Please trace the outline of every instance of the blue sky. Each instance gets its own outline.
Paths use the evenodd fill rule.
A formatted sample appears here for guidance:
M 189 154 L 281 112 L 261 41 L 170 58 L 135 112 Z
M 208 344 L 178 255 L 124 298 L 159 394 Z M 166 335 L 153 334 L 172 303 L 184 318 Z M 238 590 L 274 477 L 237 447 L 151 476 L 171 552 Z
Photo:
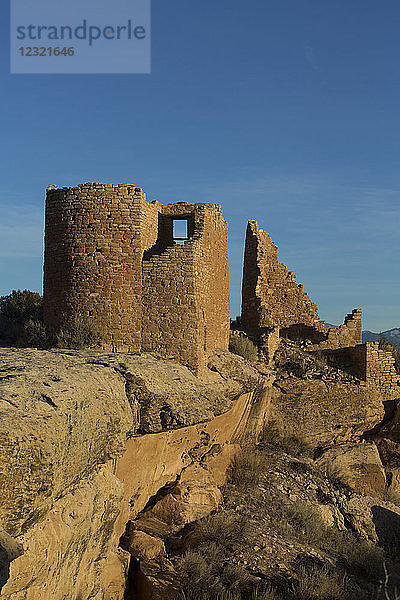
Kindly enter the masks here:
M 294 273 L 319 307 L 322 319 L 338 324 L 355 306 L 364 308 L 364 327 L 377 331 L 400 325 L 400 273 L 399 258 L 400 184 L 399 117 L 400 95 L 400 5 L 397 1 L 339 0 L 330 3 L 319 0 L 219 0 L 200 2 L 152 0 L 152 71 L 150 75 L 9 75 L 9 6 L 1 3 L 0 104 L 1 123 L 0 238 L 0 294 L 8 294 L 14 287 L 41 290 L 44 189 L 50 182 L 62 186 L 88 181 L 131 182 L 143 188 L 151 201 L 220 202 L 229 225 L 232 315 L 238 314 L 244 236 L 247 218 L 255 218 L 279 245 L 279 257 Z

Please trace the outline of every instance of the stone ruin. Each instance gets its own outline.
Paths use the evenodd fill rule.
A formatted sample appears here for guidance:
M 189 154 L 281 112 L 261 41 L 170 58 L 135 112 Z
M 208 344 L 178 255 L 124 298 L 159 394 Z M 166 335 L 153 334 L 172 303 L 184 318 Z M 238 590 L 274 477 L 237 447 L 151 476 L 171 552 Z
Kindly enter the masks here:
M 129 184 L 117 185 L 93 183 L 60 189 L 50 185 L 47 191 L 45 226 L 44 296 L 44 319 L 49 330 L 57 333 L 69 319 L 82 318 L 90 320 L 91 326 L 101 333 L 104 349 L 123 352 L 150 352 L 182 363 L 198 374 L 203 373 L 209 354 L 217 348 L 227 349 L 230 329 L 227 227 L 219 205 L 178 203 L 165 206 L 156 201 L 148 202 L 142 189 Z M 178 236 L 173 233 L 180 224 L 184 232 Z
M 362 343 L 362 309 L 355 309 L 346 316 L 343 324 L 338 327 L 326 328 L 325 322 L 320 320 L 317 306 L 308 297 L 301 284 L 297 283 L 294 273 L 288 270 L 278 259 L 278 249 L 268 233 L 260 229 L 256 221 L 250 220 L 247 227 L 243 272 L 242 307 L 240 326 L 259 347 L 262 353 L 269 359 L 277 345 L 277 336 L 307 342 L 307 350 L 322 353 L 330 360 L 350 371 L 365 385 L 378 390 L 387 401 L 397 397 L 400 380 L 394 365 L 395 360 L 391 354 L 380 349 L 377 342 Z
M 142 189 L 129 184 L 89 183 L 60 189 L 52 184 L 47 190 L 45 227 L 44 316 L 47 328 L 56 334 L 69 319 L 85 318 L 100 333 L 104 349 L 122 352 L 147 352 L 182 363 L 199 375 L 204 372 L 208 358 L 215 349 L 228 349 L 230 322 L 227 228 L 220 205 L 179 203 L 164 205 L 157 201 L 148 202 Z M 260 354 L 271 358 L 281 336 L 308 342 L 307 350 L 323 352 L 346 363 L 355 375 L 365 382 L 379 388 L 387 396 L 399 380 L 390 355 L 371 343 L 362 344 L 362 310 L 354 309 L 339 327 L 327 328 L 319 318 L 317 305 L 312 302 L 295 277 L 278 259 L 278 249 L 268 233 L 260 229 L 256 221 L 250 220 L 247 228 L 243 272 L 242 309 L 239 327 L 260 347 Z

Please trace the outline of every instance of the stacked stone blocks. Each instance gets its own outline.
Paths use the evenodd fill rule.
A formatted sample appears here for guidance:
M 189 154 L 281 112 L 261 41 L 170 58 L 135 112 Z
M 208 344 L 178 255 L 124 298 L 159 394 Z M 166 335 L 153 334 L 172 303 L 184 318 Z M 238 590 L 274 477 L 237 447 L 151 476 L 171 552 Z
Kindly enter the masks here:
M 279 327 L 281 336 L 296 339 L 310 339 L 313 343 L 309 349 L 314 350 L 334 349 L 356 345 L 362 343 L 362 309 L 355 309 L 345 317 L 344 324 L 337 328 L 325 328 L 325 322 L 320 320 L 317 305 L 312 302 L 304 290 L 302 284 L 297 283 L 294 273 L 286 268 L 278 259 L 278 249 L 268 233 L 260 229 L 256 221 L 250 220 L 247 227 L 243 272 L 242 307 L 241 324 L 250 336 L 259 341 L 267 328 Z
M 288 270 L 278 259 L 277 247 L 268 233 L 260 229 L 256 221 L 250 220 L 247 227 L 243 272 L 242 305 L 241 323 L 245 330 L 252 336 L 257 338 L 261 329 L 274 326 L 285 328 L 299 324 L 315 327 L 320 323 L 317 307 L 303 290 L 303 286 L 297 283 L 294 273 Z
M 114 185 L 96 183 L 61 189 L 49 185 L 46 204 L 44 284 L 44 317 L 49 330 L 58 332 L 65 322 L 76 317 L 85 317 L 102 335 L 104 348 L 116 351 L 134 352 L 147 351 L 182 362 L 199 374 L 203 371 L 209 354 L 216 348 L 227 349 L 229 332 L 229 292 L 227 242 L 227 227 L 219 205 L 180 203 L 164 206 L 157 202 L 149 203 L 143 191 L 131 184 Z M 173 219 L 185 219 L 188 224 L 188 239 L 181 246 L 173 241 Z

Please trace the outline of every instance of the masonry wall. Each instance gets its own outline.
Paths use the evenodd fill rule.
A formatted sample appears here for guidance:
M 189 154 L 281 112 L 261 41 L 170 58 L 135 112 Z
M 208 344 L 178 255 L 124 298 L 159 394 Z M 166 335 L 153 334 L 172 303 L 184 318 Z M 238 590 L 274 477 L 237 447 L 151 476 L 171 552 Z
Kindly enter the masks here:
M 150 352 L 156 352 L 163 357 L 178 360 L 199 374 L 204 371 L 208 356 L 216 347 L 227 349 L 229 333 L 229 290 L 227 244 L 227 223 L 223 220 L 220 206 L 214 205 L 177 203 L 162 208 L 159 225 L 159 237 L 154 247 L 145 254 L 143 259 L 142 334 L 142 350 Z M 172 222 L 174 218 L 187 218 L 189 238 L 183 245 L 172 242 Z
M 141 189 L 129 184 L 114 185 L 95 183 L 60 189 L 51 185 L 47 191 L 44 280 L 44 304 L 45 322 L 50 331 L 57 333 L 64 324 L 74 318 L 83 319 L 89 323 L 92 329 L 102 334 L 102 348 L 130 352 L 148 351 L 185 364 L 197 373 L 203 372 L 210 353 L 217 348 L 227 349 L 230 323 L 227 242 L 227 227 L 219 205 L 178 203 L 163 206 L 158 202 L 149 203 Z M 188 227 L 188 238 L 184 244 L 175 243 L 173 235 L 173 224 L 175 219 L 186 220 Z
M 230 308 L 228 250 L 227 239 L 228 225 L 222 216 L 221 206 L 217 205 L 211 205 L 203 209 L 203 217 L 202 232 L 196 244 L 195 259 L 195 265 L 196 271 L 199 275 L 196 280 L 201 307 L 201 316 L 203 320 L 204 334 L 204 346 L 207 357 L 216 348 L 227 349 L 229 342 L 230 318 Z
M 400 387 L 400 378 L 395 369 L 395 360 L 392 354 L 383 350 L 379 349 L 379 342 L 368 342 L 364 344 L 366 351 L 366 380 L 369 385 L 377 388 L 387 400 L 399 397 Z
M 289 271 L 278 259 L 277 247 L 268 233 L 260 229 L 256 221 L 250 220 L 247 226 L 243 273 L 242 302 L 242 314 L 241 318 L 244 329 L 252 336 L 258 337 L 262 328 L 275 326 L 286 328 L 294 325 L 301 324 L 312 327 L 321 327 L 317 307 L 303 290 L 303 286 L 297 283 L 294 273 Z
M 359 344 L 355 346 L 324 351 L 329 360 L 334 362 L 360 379 L 364 384 L 378 391 L 382 396 L 384 400 L 394 399 L 400 396 L 400 377 L 395 368 L 395 360 L 392 354 L 379 348 L 379 342 L 368 342 L 363 344 Z
M 312 350 L 336 349 L 354 346 L 362 343 L 362 309 L 354 309 L 351 313 L 346 316 L 343 324 L 336 328 L 331 328 L 318 332 L 322 339 L 307 349 Z
M 141 189 L 129 184 L 117 185 L 95 183 L 79 185 L 75 188 L 58 189 L 51 185 L 47 191 L 45 237 L 44 287 L 44 313 L 45 321 L 50 330 L 57 331 L 67 319 L 76 317 L 88 319 L 94 329 L 102 333 L 105 347 L 123 351 L 139 351 L 141 344 L 141 261 L 144 243 L 149 243 L 152 228 L 157 221 L 158 207 L 146 202 L 145 195 Z

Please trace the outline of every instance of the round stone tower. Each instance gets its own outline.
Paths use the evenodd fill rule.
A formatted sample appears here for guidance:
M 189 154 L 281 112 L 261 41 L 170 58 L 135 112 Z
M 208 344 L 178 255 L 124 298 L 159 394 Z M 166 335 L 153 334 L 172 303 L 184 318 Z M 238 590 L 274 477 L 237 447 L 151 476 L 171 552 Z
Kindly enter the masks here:
M 143 250 L 156 242 L 158 227 L 158 203 L 147 202 L 143 191 L 131 184 L 118 185 L 91 183 L 60 189 L 52 185 L 47 188 L 45 226 L 44 297 L 44 319 L 49 330 L 55 333 L 61 329 L 64 324 L 72 319 L 83 319 L 97 332 L 101 334 L 104 348 L 122 351 L 141 351 L 141 314 L 142 260 Z

